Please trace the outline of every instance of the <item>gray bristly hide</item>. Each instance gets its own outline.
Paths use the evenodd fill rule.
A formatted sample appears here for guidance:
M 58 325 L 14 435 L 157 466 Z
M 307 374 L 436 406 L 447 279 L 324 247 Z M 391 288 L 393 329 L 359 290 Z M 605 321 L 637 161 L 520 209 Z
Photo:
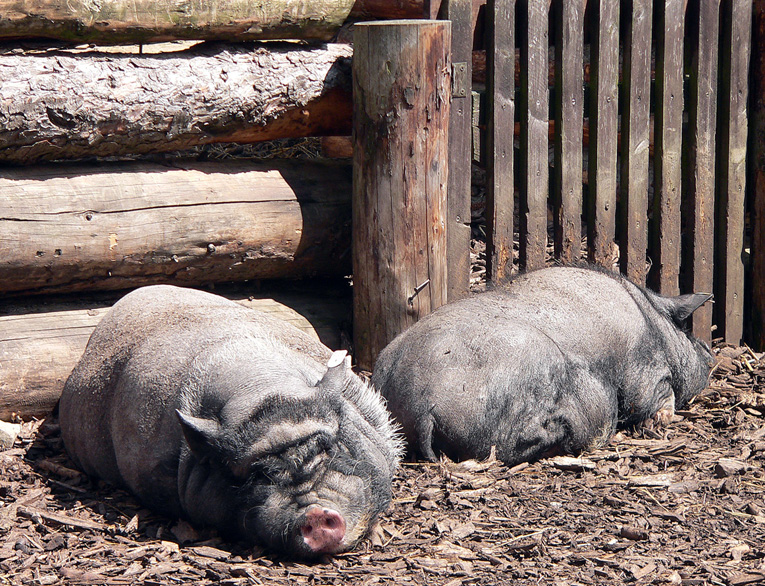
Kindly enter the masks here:
M 148 507 L 170 516 L 179 516 L 299 558 L 349 550 L 364 537 L 391 501 L 391 480 L 402 453 L 402 443 L 379 394 L 350 370 L 350 359 L 332 351 L 290 324 L 209 293 L 162 285 L 141 288 L 120 299 L 94 330 L 84 354 L 65 385 L 59 409 L 63 441 L 73 461 L 87 473 L 132 490 Z
M 521 275 L 504 288 L 443 306 L 394 339 L 379 355 L 371 382 L 387 399 L 389 408 L 401 424 L 412 453 L 433 461 L 440 452 L 456 459 L 487 457 L 494 445 L 499 458 L 510 465 L 562 453 L 576 454 L 607 441 L 617 428 L 634 425 L 653 417 L 664 422 L 706 386 L 713 357 L 707 345 L 686 332 L 685 322 L 711 295 L 700 293 L 667 298 L 637 286 L 617 274 L 588 267 L 554 267 Z

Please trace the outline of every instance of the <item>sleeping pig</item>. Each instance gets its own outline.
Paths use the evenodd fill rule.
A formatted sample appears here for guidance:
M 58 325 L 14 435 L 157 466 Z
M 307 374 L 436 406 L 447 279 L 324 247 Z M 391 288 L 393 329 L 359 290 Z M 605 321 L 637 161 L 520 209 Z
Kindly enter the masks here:
M 664 421 L 706 386 L 712 358 L 708 345 L 688 334 L 684 326 L 691 313 L 712 297 L 706 293 L 664 297 L 637 286 L 617 274 L 586 267 L 557 267 L 538 270 L 518 277 L 505 288 L 442 306 L 393 340 L 379 355 L 371 382 L 388 399 L 388 407 L 402 425 L 412 453 L 433 461 L 440 452 L 454 459 L 487 457 L 495 445 L 497 457 L 509 465 L 562 453 L 575 454 L 607 442 L 616 428 L 631 426 L 654 417 Z
M 129 488 L 148 507 L 170 516 L 181 516 L 298 558 L 349 550 L 363 538 L 391 501 L 391 479 L 402 453 L 401 441 L 380 396 L 350 370 L 348 359 L 285 322 L 208 293 L 164 285 L 139 288 L 116 303 L 93 332 L 83 356 L 66 383 L 58 408 L 63 439 L 70 457 L 86 473 Z

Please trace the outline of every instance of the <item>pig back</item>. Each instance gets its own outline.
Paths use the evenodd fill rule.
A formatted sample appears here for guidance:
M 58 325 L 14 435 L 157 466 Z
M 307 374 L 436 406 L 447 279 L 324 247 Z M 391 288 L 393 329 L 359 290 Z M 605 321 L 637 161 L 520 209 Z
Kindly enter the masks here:
M 176 499 L 177 488 L 176 469 L 182 438 L 175 411 L 195 358 L 211 348 L 237 337 L 266 340 L 316 359 L 317 379 L 321 363 L 331 354 L 327 348 L 292 326 L 262 313 L 253 311 L 218 296 L 195 290 L 159 285 L 139 289 L 127 295 L 114 305 L 93 332 L 82 358 L 66 382 L 59 406 L 62 435 L 68 454 L 87 473 L 117 484 L 123 484 L 141 495 L 143 478 L 151 478 L 154 502 L 146 503 L 170 514 L 178 514 Z M 133 471 L 141 469 L 140 479 Z
M 527 273 L 514 279 L 505 290 L 497 292 L 491 302 L 501 307 L 504 314 L 519 323 L 524 323 L 546 333 L 566 355 L 581 356 L 591 363 L 633 349 L 641 344 L 648 333 L 647 308 L 640 305 L 642 295 L 634 285 L 615 275 L 594 270 L 569 267 L 554 267 L 548 269 Z

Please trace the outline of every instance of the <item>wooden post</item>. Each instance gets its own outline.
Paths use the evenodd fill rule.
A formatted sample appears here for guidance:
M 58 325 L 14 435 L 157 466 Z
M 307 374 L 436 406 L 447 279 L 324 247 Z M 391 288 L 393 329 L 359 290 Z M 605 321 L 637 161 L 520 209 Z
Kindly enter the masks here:
M 553 201 L 555 230 L 554 245 L 556 257 L 568 263 L 579 259 L 581 251 L 582 176 L 583 160 L 582 152 L 583 124 L 584 24 L 585 2 L 556 2 L 557 12 L 555 38 L 555 136 L 554 145 L 555 153 Z
M 691 282 L 687 288 L 697 292 L 713 293 L 714 227 L 715 163 L 716 126 L 718 89 L 717 85 L 720 0 L 700 0 L 698 9 L 698 26 L 697 45 L 692 48 L 692 67 L 690 87 L 689 120 L 690 143 L 689 148 L 689 163 L 686 167 L 688 186 L 687 216 L 689 230 L 685 231 L 686 239 L 684 265 L 690 270 Z M 711 341 L 712 309 L 711 304 L 706 304 L 693 313 L 693 334 L 707 341 Z
M 588 256 L 590 261 L 610 266 L 614 250 L 617 156 L 618 104 L 619 34 L 619 2 L 615 0 L 597 0 L 594 8 L 591 35 L 591 87 L 589 127 L 590 131 L 588 222 Z
M 626 4 L 628 23 L 624 47 L 623 69 L 624 77 L 622 98 L 623 110 L 622 116 L 621 199 L 619 212 L 620 228 L 620 269 L 632 282 L 644 285 L 646 280 L 647 214 L 650 118 L 651 46 L 652 0 L 632 0 Z
M 519 265 L 527 271 L 544 267 L 547 238 L 547 203 L 549 188 L 549 158 L 548 154 L 549 112 L 548 16 L 549 6 L 546 0 L 526 2 L 527 36 L 519 40 L 521 56 L 521 113 L 520 117 L 521 131 L 522 178 L 520 182 L 519 221 Z
M 353 237 L 354 331 L 355 359 L 361 368 L 371 370 L 379 351 L 398 334 L 447 300 L 446 253 L 449 107 L 451 94 L 449 49 L 451 27 L 448 21 L 403 20 L 358 24 L 355 28 L 353 69 L 354 119 Z
M 487 57 L 487 170 L 486 207 L 487 275 L 490 280 L 497 283 L 509 278 L 513 269 L 514 195 L 513 141 L 515 104 L 515 0 L 489 0 L 487 14 L 487 34 L 488 38 Z
M 716 221 L 715 292 L 714 320 L 718 327 L 717 332 L 727 342 L 738 345 L 742 341 L 744 322 L 744 242 L 746 169 L 748 121 L 747 112 L 752 16 L 752 0 L 733 0 L 723 3 L 723 26 L 721 47 L 735 48 L 729 51 L 721 51 L 720 60 L 721 81 L 720 102 L 720 124 L 718 146 L 718 178 Z
M 655 148 L 653 218 L 649 230 L 649 256 L 653 262 L 648 277 L 649 286 L 666 295 L 678 295 L 681 254 L 681 213 L 683 98 L 683 55 L 685 27 L 685 0 L 664 0 L 658 3 L 656 62 Z
M 450 110 L 449 139 L 449 166 L 447 204 L 447 244 L 448 274 L 447 297 L 450 302 L 467 296 L 469 289 L 470 265 L 471 207 L 471 189 L 472 71 L 473 25 L 471 0 L 445 0 L 441 7 L 441 17 L 451 22 L 452 93 Z
M 752 81 L 753 107 L 752 118 L 752 136 L 754 179 L 751 225 L 753 229 L 751 245 L 752 272 L 751 277 L 751 331 L 749 335 L 749 341 L 757 351 L 765 351 L 765 0 L 754 0 L 753 54 L 752 58 L 754 62 Z

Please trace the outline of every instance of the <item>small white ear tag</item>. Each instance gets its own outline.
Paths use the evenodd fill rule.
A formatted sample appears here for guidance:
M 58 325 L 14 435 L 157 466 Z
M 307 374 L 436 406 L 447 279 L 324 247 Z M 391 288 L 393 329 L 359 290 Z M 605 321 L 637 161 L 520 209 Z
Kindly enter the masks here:
M 329 368 L 333 368 L 338 366 L 342 364 L 346 358 L 347 351 L 343 350 L 339 350 L 334 352 L 328 361 L 327 366 Z M 350 360 L 350 357 L 347 358 Z

